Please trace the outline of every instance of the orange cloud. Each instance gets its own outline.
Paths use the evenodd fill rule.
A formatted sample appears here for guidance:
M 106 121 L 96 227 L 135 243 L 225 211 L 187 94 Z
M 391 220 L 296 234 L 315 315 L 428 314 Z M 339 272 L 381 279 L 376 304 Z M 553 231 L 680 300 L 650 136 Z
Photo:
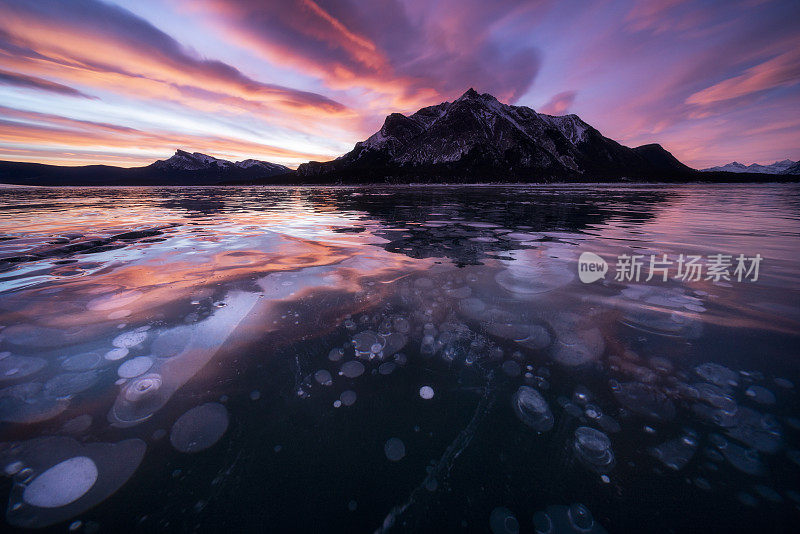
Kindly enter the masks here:
M 481 88 L 505 100 L 515 100 L 526 91 L 538 71 L 539 59 L 535 50 L 522 45 L 509 52 L 492 43 L 490 28 L 521 8 L 514 2 L 444 1 L 438 6 L 429 6 L 431 11 L 441 10 L 442 16 L 413 17 L 410 12 L 420 9 L 422 2 L 405 3 L 393 0 L 370 3 L 318 0 L 292 0 L 282 3 L 247 0 L 202 0 L 189 4 L 195 9 L 202 5 L 207 22 L 230 41 L 275 63 L 316 76 L 332 89 L 361 91 L 369 102 L 366 106 L 378 112 L 411 111 L 459 95 L 467 88 L 480 82 Z
M 182 147 L 229 159 L 242 159 L 252 157 L 298 164 L 311 159 L 320 160 L 332 159 L 330 155 L 309 153 L 221 136 L 210 136 L 141 130 L 105 123 L 76 120 L 60 116 L 12 109 L 0 106 L 0 115 L 16 120 L 0 119 L 0 142 L 27 145 L 29 154 L 35 153 L 52 161 L 63 160 L 62 151 L 51 147 L 55 146 L 94 149 L 98 151 L 134 149 L 143 153 L 139 158 L 129 155 L 106 158 L 102 154 L 92 158 L 88 152 L 83 152 L 82 161 L 104 162 L 126 166 L 150 164 L 157 155 L 178 147 Z M 0 159 L 21 154 L 13 149 L 0 146 Z M 34 150 L 37 145 L 42 148 Z
M 13 48 L 14 54 L 0 54 L 0 65 L 11 71 L 16 82 L 34 83 L 34 76 L 65 81 L 74 85 L 90 87 L 136 98 L 172 102 L 204 111 L 212 110 L 231 114 L 254 113 L 272 122 L 286 124 L 291 122 L 308 133 L 341 120 L 338 128 L 351 129 L 358 119 L 356 112 L 340 103 L 318 94 L 253 80 L 234 67 L 219 61 L 198 58 L 184 49 L 179 43 L 147 22 L 120 8 L 96 2 L 82 2 L 71 5 L 55 2 L 42 2 L 44 10 L 23 2 L 11 2 L 0 6 L 0 42 L 0 48 Z M 52 83 L 50 88 L 68 94 L 72 88 L 43 79 L 39 84 Z M 72 89 L 77 96 L 83 94 L 76 89 Z

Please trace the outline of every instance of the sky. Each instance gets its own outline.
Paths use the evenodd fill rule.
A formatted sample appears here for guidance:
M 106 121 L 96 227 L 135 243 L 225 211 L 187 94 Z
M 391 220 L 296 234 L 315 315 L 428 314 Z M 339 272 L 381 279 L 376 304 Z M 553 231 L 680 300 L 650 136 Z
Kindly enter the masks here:
M 295 167 L 305 161 L 334 159 L 379 129 L 389 112 L 412 113 L 421 107 L 454 100 L 471 86 L 507 102 L 551 114 L 575 113 L 605 135 L 631 147 L 657 141 L 688 165 L 698 168 L 738 161 L 747 164 L 800 158 L 800 0 L 532 0 L 115 0 L 0 0 L 0 159 L 69 165 L 102 164 L 137 166 L 168 157 L 178 148 L 233 160 L 257 158 Z

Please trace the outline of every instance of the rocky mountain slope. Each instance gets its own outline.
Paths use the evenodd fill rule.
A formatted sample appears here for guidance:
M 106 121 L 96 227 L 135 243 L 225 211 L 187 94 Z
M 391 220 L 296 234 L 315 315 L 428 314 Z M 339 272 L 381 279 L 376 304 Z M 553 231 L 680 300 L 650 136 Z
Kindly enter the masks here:
M 800 161 L 798 161 L 785 170 L 782 174 L 791 175 L 800 175 Z
M 197 152 L 191 153 L 178 149 L 173 156 L 165 160 L 158 160 L 149 166 L 157 169 L 195 171 L 200 170 L 206 170 L 257 169 L 261 171 L 266 175 L 282 174 L 292 171 L 287 167 L 281 165 L 264 161 L 252 159 L 248 159 L 237 162 L 221 159 Z
M 695 173 L 656 143 L 630 149 L 608 138 L 576 115 L 554 116 L 538 113 L 527 107 L 502 104 L 490 94 L 479 94 L 471 88 L 455 101 L 424 108 L 409 116 L 393 113 L 387 117 L 381 129 L 366 140 L 356 144 L 352 151 L 333 161 L 302 164 L 297 171 L 298 177 L 350 181 L 381 181 L 385 178 L 458 182 L 575 180 L 684 178 Z

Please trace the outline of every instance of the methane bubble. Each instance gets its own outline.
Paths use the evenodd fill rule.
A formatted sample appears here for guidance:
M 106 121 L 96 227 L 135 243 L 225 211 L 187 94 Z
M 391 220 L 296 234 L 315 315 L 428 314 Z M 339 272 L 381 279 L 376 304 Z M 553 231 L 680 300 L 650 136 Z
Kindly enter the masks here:
M 676 414 L 676 410 L 674 405 L 667 395 L 659 389 L 652 385 L 635 382 L 622 383 L 614 382 L 612 385 L 612 390 L 619 403 L 631 411 L 654 419 L 668 421 L 674 418 Z
M 341 360 L 344 355 L 344 349 L 337 347 L 330 350 L 328 355 L 328 359 L 333 362 L 337 362 Z
M 393 462 L 396 462 L 400 460 L 404 457 L 406 452 L 404 443 L 398 438 L 393 437 L 387 440 L 384 446 L 384 451 L 387 458 L 388 459 Z
M 519 522 L 510 510 L 504 507 L 497 507 L 491 511 L 489 522 L 490 529 L 493 534 L 517 534 L 519 531 Z
M 26 477 L 15 476 L 10 492 L 7 519 L 12 526 L 32 529 L 46 527 L 72 519 L 100 503 L 116 492 L 135 472 L 142 460 L 146 449 L 145 443 L 138 439 L 129 439 L 114 443 L 81 443 L 70 437 L 49 436 L 16 443 L 12 448 L 0 449 L 0 462 L 18 462 L 26 467 L 21 471 L 29 473 Z
M 56 398 L 66 397 L 80 393 L 89 389 L 95 385 L 99 379 L 99 375 L 97 371 L 84 371 L 86 372 L 66 373 L 57 375 L 49 380 L 44 384 L 43 391 L 45 395 Z
M 128 355 L 129 351 L 127 348 L 116 348 L 110 350 L 106 352 L 104 358 L 110 361 L 116 361 L 124 358 Z
M 0 389 L 0 422 L 19 423 L 35 423 L 51 419 L 57 416 L 67 408 L 67 401 L 47 395 L 41 383 L 29 382 L 2 389 Z
M 79 354 L 66 358 L 61 364 L 64 369 L 68 371 L 85 371 L 93 369 L 100 366 L 103 361 L 103 357 L 99 354 L 91 352 Z
M 91 459 L 84 456 L 79 456 L 65 460 L 43 472 L 32 480 L 23 491 L 23 499 L 27 504 L 43 508 L 55 508 L 64 506 L 73 502 L 87 493 L 95 483 L 98 475 L 97 466 Z
M 712 435 L 710 439 L 714 445 L 718 448 L 727 461 L 735 468 L 743 473 L 754 476 L 761 476 L 766 474 L 766 468 L 760 458 L 758 451 L 752 449 L 748 449 L 737 444 L 726 440 L 720 436 L 716 435 Z
M 47 363 L 45 359 L 36 357 L 9 355 L 0 360 L 0 383 L 15 380 L 33 375 L 43 369 Z
M 352 360 L 346 362 L 341 366 L 340 373 L 344 376 L 348 378 L 356 378 L 360 376 L 364 373 L 365 369 L 364 365 L 360 361 Z
M 356 402 L 357 396 L 356 392 L 351 390 L 346 390 L 341 393 L 340 400 L 344 406 L 352 406 Z
M 119 348 L 127 348 L 129 349 L 143 343 L 147 337 L 147 333 L 142 331 L 136 330 L 124 333 L 114 338 L 112 345 Z
M 667 467 L 676 471 L 679 471 L 685 467 L 693 457 L 698 444 L 696 436 L 692 433 L 688 433 L 683 436 L 663 443 L 650 449 L 650 453 Z
M 191 409 L 182 415 L 173 425 L 170 435 L 170 442 L 179 452 L 192 453 L 204 450 L 216 444 L 226 431 L 228 427 L 229 421 L 227 409 L 221 403 L 207 403 Z
M 761 386 L 755 385 L 746 388 L 745 395 L 760 404 L 768 405 L 775 404 L 776 398 L 774 394 L 769 390 Z
M 528 386 L 520 386 L 512 398 L 512 406 L 516 415 L 523 423 L 537 431 L 542 432 L 548 431 L 553 428 L 554 420 L 553 415 L 546 401 L 536 389 Z
M 594 471 L 600 473 L 604 473 L 609 472 L 613 468 L 615 460 L 613 452 L 611 449 L 611 442 L 607 435 L 600 431 L 589 427 L 582 426 L 576 429 L 574 436 L 574 442 L 573 446 L 578 458 L 585 466 Z
M 317 383 L 321 385 L 328 386 L 332 384 L 332 377 L 329 371 L 322 369 L 319 370 L 314 373 L 314 378 Z
M 597 522 L 587 507 L 582 504 L 577 503 L 569 506 L 559 505 L 548 506 L 545 511 L 536 512 L 533 517 L 534 529 L 537 534 L 607 534 L 607 530 Z
M 734 424 L 729 425 L 725 431 L 727 435 L 761 452 L 773 454 L 779 451 L 784 445 L 781 428 L 776 418 L 769 414 L 763 414 L 751 409 L 742 407 L 737 412 Z
M 147 356 L 139 356 L 126 361 L 119 367 L 117 373 L 122 378 L 133 378 L 143 374 L 151 368 L 153 364 L 153 359 Z
M 705 380 L 718 386 L 738 386 L 738 374 L 730 369 L 722 365 L 710 362 L 695 367 L 695 372 Z

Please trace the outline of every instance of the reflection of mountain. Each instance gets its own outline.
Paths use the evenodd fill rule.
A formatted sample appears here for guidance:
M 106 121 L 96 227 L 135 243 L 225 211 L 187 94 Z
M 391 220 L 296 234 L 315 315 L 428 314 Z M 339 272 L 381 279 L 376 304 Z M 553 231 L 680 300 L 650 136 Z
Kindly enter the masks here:
M 176 194 L 170 195 L 162 201 L 162 206 L 169 209 L 178 210 L 186 210 L 188 218 L 203 217 L 225 211 L 225 200 L 221 195 L 215 194 L 214 189 L 203 189 L 195 195 Z
M 514 187 L 435 187 L 419 188 L 390 187 L 378 189 L 324 189 L 310 192 L 306 199 L 314 205 L 360 215 L 366 225 L 373 220 L 379 227 L 374 234 L 387 240 L 382 246 L 387 250 L 416 258 L 436 257 L 449 258 L 458 264 L 478 264 L 483 258 L 502 256 L 504 252 L 526 247 L 525 241 L 535 244 L 540 233 L 579 233 L 605 223 L 612 217 L 632 225 L 637 225 L 655 218 L 660 204 L 676 199 L 679 193 L 672 191 L 651 191 L 560 188 L 556 189 L 533 189 Z

